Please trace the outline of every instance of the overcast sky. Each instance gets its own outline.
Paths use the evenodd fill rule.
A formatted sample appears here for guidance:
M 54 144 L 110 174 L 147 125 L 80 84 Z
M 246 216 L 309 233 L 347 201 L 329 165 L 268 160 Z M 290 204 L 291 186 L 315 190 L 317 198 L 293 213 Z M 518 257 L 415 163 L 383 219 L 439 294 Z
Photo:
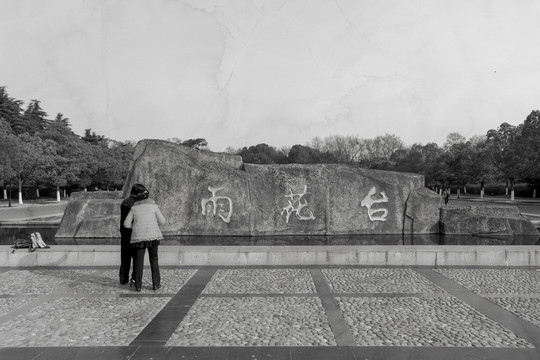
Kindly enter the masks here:
M 450 132 L 457 132 L 467 137 L 484 133 L 504 122 L 519 125 L 531 111 L 540 107 L 540 1 L 436 0 L 115 0 L 0 0 L 0 86 L 5 86 L 11 96 L 26 102 L 37 98 L 52 119 L 59 111 L 70 119 L 75 132 L 82 135 L 87 127 L 114 140 L 140 140 L 146 138 L 206 138 L 212 151 L 222 151 L 228 146 L 239 147 L 265 143 L 277 147 L 304 144 L 315 136 L 352 135 L 369 138 L 389 133 L 399 136 L 406 144 L 436 142 L 441 146 Z

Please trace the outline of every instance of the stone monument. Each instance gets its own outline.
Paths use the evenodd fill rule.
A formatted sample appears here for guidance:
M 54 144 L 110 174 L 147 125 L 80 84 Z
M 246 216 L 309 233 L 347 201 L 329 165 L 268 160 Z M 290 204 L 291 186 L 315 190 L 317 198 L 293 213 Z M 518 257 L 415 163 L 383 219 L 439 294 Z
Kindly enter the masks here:
M 132 185 L 138 182 L 145 185 L 167 219 L 167 224 L 162 227 L 164 235 L 237 236 L 382 234 L 427 234 L 440 232 L 441 197 L 425 187 L 423 175 L 366 169 L 352 165 L 338 164 L 300 164 L 266 165 L 244 164 L 239 155 L 202 151 L 160 140 L 142 140 L 137 144 L 122 194 L 88 193 L 72 196 L 56 237 L 119 237 L 119 208 L 121 200 L 128 196 Z M 451 228 L 445 223 L 444 229 Z

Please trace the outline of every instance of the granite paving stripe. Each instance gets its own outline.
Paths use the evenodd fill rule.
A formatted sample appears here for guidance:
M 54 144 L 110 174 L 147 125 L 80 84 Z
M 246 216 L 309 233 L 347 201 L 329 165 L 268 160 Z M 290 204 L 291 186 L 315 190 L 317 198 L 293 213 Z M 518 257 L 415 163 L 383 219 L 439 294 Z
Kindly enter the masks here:
M 162 360 L 172 360 L 185 359 L 189 360 L 193 359 L 200 360 L 240 360 L 245 359 L 254 360 L 267 358 L 274 359 L 272 358 L 288 360 L 290 357 L 272 357 L 274 356 L 258 357 L 255 356 L 251 357 L 253 348 L 247 347 L 218 347 L 215 346 L 211 347 L 171 347 L 167 355 Z M 234 357 L 230 356 L 230 352 L 236 349 L 237 350 Z M 271 351 L 272 347 L 266 354 L 276 354 Z M 249 354 L 249 357 L 241 356 Z M 155 360 L 161 360 L 160 358 Z
M 80 347 L 72 360 L 111 360 L 115 359 L 122 360 L 128 360 L 133 359 L 134 354 L 139 347 L 119 346 L 110 346 L 108 347 Z
M 467 360 L 506 360 L 510 359 L 515 360 L 531 360 L 540 358 L 540 350 L 536 349 L 520 349 L 498 348 L 476 348 L 454 347 L 431 348 L 427 347 L 354 347 L 352 351 L 356 359 L 383 360 L 454 360 L 458 359 Z M 317 358 L 309 358 L 313 360 Z
M 223 348 L 219 348 L 208 353 L 208 347 L 199 352 L 197 359 L 202 359 L 213 360 L 217 359 L 238 360 L 246 360 L 269 359 L 289 360 L 291 351 L 289 347 L 231 347 L 227 349 Z M 172 351 L 178 348 L 172 348 L 170 353 L 176 354 Z M 184 349 L 178 353 L 181 353 L 186 350 Z M 319 347 L 318 349 L 323 349 Z
M 493 320 L 497 322 L 507 329 L 513 332 L 518 336 L 526 340 L 537 348 L 540 348 L 540 328 L 484 298 L 476 294 L 459 284 L 439 273 L 431 269 L 417 268 L 416 271 L 462 301 Z
M 335 360 L 348 360 L 357 359 L 354 354 L 352 347 L 346 346 L 340 346 L 336 347 L 326 348 L 301 347 L 291 348 L 290 359 L 299 360 L 326 360 L 330 359 Z
M 244 294 L 201 294 L 200 296 L 201 298 L 206 297 L 220 297 L 218 298 L 227 297 L 282 297 L 317 297 L 318 295 L 314 293 L 310 294 L 306 293 L 272 293 L 274 294 L 268 293 L 263 294 L 259 293 L 246 293 Z
M 202 292 L 216 271 L 216 267 L 201 267 L 173 297 L 141 332 L 130 345 L 165 345 L 166 343 Z
M 158 360 L 165 359 L 170 349 L 166 347 L 153 345 L 151 346 L 139 346 L 133 354 L 128 360 Z
M 24 359 L 47 360 L 137 360 L 145 359 L 160 360 L 194 359 L 201 360 L 250 360 L 261 359 L 300 360 L 330 360 L 434 360 L 476 359 L 481 360 L 531 360 L 540 358 L 540 349 L 476 348 L 457 348 L 453 347 L 443 348 L 397 347 L 243 347 L 163 347 L 150 346 L 146 347 L 122 346 L 112 347 L 52 347 L 0 348 L 0 358 L 8 360 L 20 360 Z
M 321 269 L 311 268 L 310 272 L 318 294 L 320 298 L 323 307 L 325 311 L 332 331 L 336 340 L 337 346 L 352 346 L 356 345 L 352 334 L 349 327 L 345 321 L 337 303 L 334 298 L 323 274 Z
M 386 298 L 405 297 L 411 297 L 434 298 L 443 298 L 453 296 L 447 293 L 429 293 L 425 294 L 421 293 L 333 293 L 332 295 L 335 297 L 363 297 L 361 298 L 370 297 L 382 297 Z
M 8 360 L 24 360 L 28 359 L 37 360 L 73 360 L 80 348 L 74 347 L 28 347 L 26 348 L 0 348 L 0 358 Z

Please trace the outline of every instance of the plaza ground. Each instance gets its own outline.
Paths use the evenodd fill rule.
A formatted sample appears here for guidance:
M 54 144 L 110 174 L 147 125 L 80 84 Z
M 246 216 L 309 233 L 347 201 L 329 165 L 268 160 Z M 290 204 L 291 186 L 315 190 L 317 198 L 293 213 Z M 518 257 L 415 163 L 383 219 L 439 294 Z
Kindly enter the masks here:
M 126 285 L 119 285 L 117 268 L 1 268 L 0 273 L 0 359 L 347 359 L 540 359 L 540 272 L 533 268 L 471 268 L 383 267 L 162 267 L 162 288 L 155 292 L 151 290 L 149 268 L 145 268 L 143 291 L 138 293 Z

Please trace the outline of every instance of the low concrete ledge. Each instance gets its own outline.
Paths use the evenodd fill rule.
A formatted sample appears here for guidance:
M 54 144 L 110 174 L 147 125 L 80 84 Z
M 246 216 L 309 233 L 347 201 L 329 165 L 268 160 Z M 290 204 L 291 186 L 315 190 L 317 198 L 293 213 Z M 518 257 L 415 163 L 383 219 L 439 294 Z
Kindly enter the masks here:
M 67 201 L 64 201 L 57 203 L 34 205 L 18 205 L 11 207 L 6 207 L 0 208 L 0 222 L 11 221 L 18 221 L 26 219 L 32 219 L 46 217 L 61 217 L 66 209 Z
M 159 250 L 160 265 L 167 266 L 191 265 L 196 266 L 212 265 L 221 266 L 308 265 L 320 265 L 415 266 L 485 266 L 540 267 L 540 247 L 536 246 L 429 246 L 411 245 L 394 247 L 382 246 L 224 246 L 220 247 L 210 246 L 161 246 Z M 41 266 L 57 267 L 68 266 L 117 266 L 120 262 L 120 246 L 54 246 L 49 249 L 38 249 L 32 253 L 25 249 L 13 249 L 8 245 L 0 247 L 0 266 L 12 267 Z

